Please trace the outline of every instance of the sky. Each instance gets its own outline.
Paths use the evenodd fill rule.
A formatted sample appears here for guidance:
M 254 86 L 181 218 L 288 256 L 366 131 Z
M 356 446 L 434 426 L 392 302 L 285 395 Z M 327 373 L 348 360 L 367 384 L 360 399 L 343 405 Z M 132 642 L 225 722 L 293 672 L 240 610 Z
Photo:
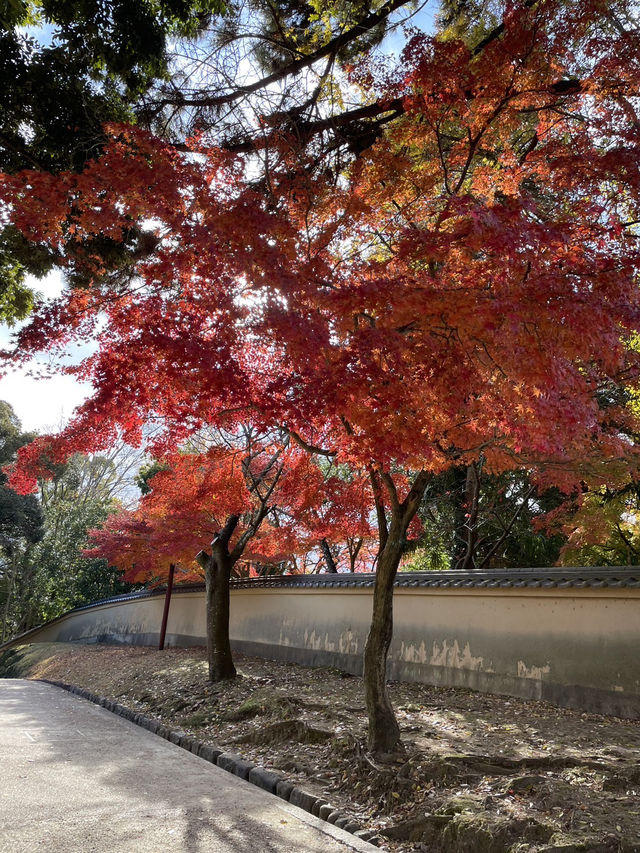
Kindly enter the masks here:
M 11 370 L 0 381 L 0 398 L 11 405 L 20 420 L 24 430 L 43 432 L 57 431 L 71 416 L 76 406 L 83 402 L 91 391 L 91 386 L 86 383 L 81 383 L 71 376 L 60 375 L 48 376 L 40 379 L 28 375 L 30 371 L 37 370 L 48 365 L 49 361 L 48 357 L 41 357 L 29 363 L 23 368 Z M 42 280 L 27 278 L 27 284 L 46 298 L 58 296 L 62 289 L 62 280 L 59 272 L 54 272 Z M 13 334 L 22 324 L 18 324 L 12 329 L 0 323 L 0 348 L 10 347 Z

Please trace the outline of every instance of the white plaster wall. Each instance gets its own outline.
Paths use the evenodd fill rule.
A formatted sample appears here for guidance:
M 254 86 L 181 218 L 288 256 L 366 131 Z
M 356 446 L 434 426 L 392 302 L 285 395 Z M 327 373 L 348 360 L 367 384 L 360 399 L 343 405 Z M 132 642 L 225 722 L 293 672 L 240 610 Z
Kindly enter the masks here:
M 640 590 L 554 589 L 478 589 L 400 588 L 394 596 L 394 637 L 390 653 L 391 677 L 547 699 L 562 704 L 640 718 Z M 359 672 L 371 614 L 372 590 L 367 588 L 244 588 L 231 592 L 231 638 L 235 648 L 254 654 L 311 664 L 337 666 L 353 672 Z M 66 640 L 84 642 L 107 641 L 156 644 L 159 635 L 164 596 L 104 605 L 68 615 L 30 635 L 30 641 Z M 174 593 L 167 629 L 167 645 L 205 645 L 206 639 L 204 592 Z

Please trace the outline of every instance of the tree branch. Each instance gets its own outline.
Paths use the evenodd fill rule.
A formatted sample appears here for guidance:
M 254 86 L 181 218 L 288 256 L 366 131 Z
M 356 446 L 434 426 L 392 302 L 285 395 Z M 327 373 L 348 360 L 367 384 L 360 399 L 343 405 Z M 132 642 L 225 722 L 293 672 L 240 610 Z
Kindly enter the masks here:
M 406 530 L 415 515 L 423 497 L 431 475 L 427 470 L 421 470 L 415 478 L 411 488 L 405 499 L 400 506 L 404 528 Z
M 370 14 L 348 30 L 336 36 L 314 52 L 289 63 L 282 68 L 250 84 L 238 87 L 234 90 L 225 94 L 190 98 L 179 94 L 171 98 L 164 98 L 154 103 L 160 108 L 164 106 L 190 106 L 217 107 L 232 103 L 245 96 L 265 88 L 305 69 L 320 59 L 331 55 L 335 56 L 345 46 L 386 20 L 393 11 L 407 4 L 409 0 L 390 0 L 377 11 Z
M 336 451 L 324 449 L 309 443 L 302 439 L 298 433 L 285 427 L 283 428 L 294 442 L 303 449 L 310 453 L 321 455 L 328 457 L 332 457 L 336 455 Z
M 370 466 L 369 475 L 372 486 L 376 511 L 379 534 L 380 550 L 384 550 L 388 537 L 388 528 L 384 504 L 382 496 L 382 490 L 378 475 L 374 468 Z
M 529 497 L 533 494 L 535 487 L 531 486 L 525 495 L 521 504 L 513 515 L 511 519 L 503 530 L 503 533 L 490 549 L 477 568 L 481 569 L 485 568 L 486 564 L 504 541 L 510 532 L 517 519 L 522 511 L 528 504 Z

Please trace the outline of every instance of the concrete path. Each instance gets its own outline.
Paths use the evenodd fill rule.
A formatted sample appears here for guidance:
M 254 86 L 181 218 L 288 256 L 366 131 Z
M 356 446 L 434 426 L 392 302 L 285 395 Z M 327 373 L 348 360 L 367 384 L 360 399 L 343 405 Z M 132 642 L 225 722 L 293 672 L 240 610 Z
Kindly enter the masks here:
M 377 851 L 375 847 L 238 778 L 102 708 L 49 685 L 29 681 L 0 679 L 0 850 L 4 853 L 147 853 L 303 853 L 340 853 Z

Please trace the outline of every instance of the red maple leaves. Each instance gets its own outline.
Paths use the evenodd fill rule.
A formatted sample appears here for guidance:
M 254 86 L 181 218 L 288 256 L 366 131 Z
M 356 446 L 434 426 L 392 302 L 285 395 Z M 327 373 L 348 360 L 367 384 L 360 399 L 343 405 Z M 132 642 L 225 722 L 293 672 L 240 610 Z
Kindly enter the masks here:
M 284 564 L 289 571 L 297 571 L 297 554 L 305 555 L 315 550 L 319 558 L 319 543 L 324 539 L 343 548 L 351 542 L 361 541 L 353 564 L 370 553 L 361 540 L 371 541 L 374 533 L 368 520 L 370 501 L 366 483 L 322 470 L 309 455 L 280 434 L 258 434 L 248 429 L 215 434 L 205 441 L 209 448 L 185 450 L 163 458 L 163 466 L 150 480 L 151 491 L 142 497 L 136 509 L 110 516 L 102 528 L 91 532 L 94 547 L 89 552 L 126 571 L 126 581 L 156 583 L 166 580 L 171 563 L 182 570 L 182 580 L 196 580 L 203 576 L 194 558 L 224 526 L 231 515 L 240 518 L 229 545 L 237 573 L 258 574 L 262 569 Z
M 640 140 L 634 105 L 638 34 L 616 32 L 602 3 L 511 5 L 500 34 L 474 50 L 460 41 L 421 36 L 410 41 L 394 74 L 379 75 L 370 85 L 389 99 L 402 99 L 405 115 L 337 181 L 287 157 L 270 175 L 268 193 L 247 172 L 243 161 L 198 139 L 187 156 L 136 128 L 113 127 L 111 145 L 79 175 L 28 172 L 2 181 L 2 194 L 16 228 L 60 253 L 61 265 L 95 279 L 93 288 L 71 292 L 52 310 L 44 309 L 18 337 L 22 355 L 97 328 L 98 351 L 82 369 L 97 390 L 62 435 L 51 440 L 50 453 L 100 449 L 118 430 L 137 443 L 150 419 L 163 427 L 152 449 L 166 455 L 203 427 L 228 427 L 250 419 L 261 426 L 280 425 L 360 471 L 439 470 L 483 456 L 491 470 L 545 464 L 549 471 L 577 471 L 582 457 L 629 457 L 634 451 L 619 431 L 630 412 L 603 405 L 599 390 L 637 377 L 637 356 L 624 342 L 639 328 L 637 210 L 640 188 L 637 166 Z M 122 267 L 108 269 L 94 243 L 98 237 L 132 244 Z M 22 456 L 25 469 L 34 452 Z

